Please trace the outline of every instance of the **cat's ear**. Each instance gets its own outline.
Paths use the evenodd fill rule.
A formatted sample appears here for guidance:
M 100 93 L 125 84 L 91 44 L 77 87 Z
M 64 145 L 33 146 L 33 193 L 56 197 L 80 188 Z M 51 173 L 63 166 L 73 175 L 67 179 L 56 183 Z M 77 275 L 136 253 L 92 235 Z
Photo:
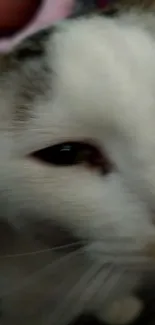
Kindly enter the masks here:
M 66 18 L 71 16 L 75 9 L 77 1 L 73 0 L 41 0 L 41 4 L 36 14 L 31 22 L 25 28 L 14 35 L 10 37 L 0 39 L 0 73 L 16 70 L 19 66 L 24 65 L 26 59 L 26 64 L 33 58 L 35 59 L 39 56 L 45 53 L 45 43 L 49 38 L 51 34 L 52 29 L 55 29 L 56 24 Z
M 42 0 L 39 8 L 30 23 L 21 30 L 12 36 L 6 38 L 0 39 L 0 54 L 8 54 L 11 52 L 20 44 L 26 39 L 33 35 L 34 35 L 40 31 L 47 29 L 50 26 L 54 26 L 58 22 L 70 16 L 73 11 L 74 11 L 75 1 L 73 0 Z
M 93 12 L 95 7 L 95 0 L 42 0 L 39 8 L 36 14 L 30 24 L 20 31 L 13 36 L 1 39 L 0 40 L 0 61 L 8 63 L 8 58 L 12 57 L 12 53 L 17 58 L 21 60 L 27 57 L 34 56 L 42 53 L 44 47 L 45 41 L 48 39 L 48 35 L 51 34 L 51 30 L 54 29 L 58 22 L 62 21 L 67 18 L 75 18 L 82 15 L 86 15 Z

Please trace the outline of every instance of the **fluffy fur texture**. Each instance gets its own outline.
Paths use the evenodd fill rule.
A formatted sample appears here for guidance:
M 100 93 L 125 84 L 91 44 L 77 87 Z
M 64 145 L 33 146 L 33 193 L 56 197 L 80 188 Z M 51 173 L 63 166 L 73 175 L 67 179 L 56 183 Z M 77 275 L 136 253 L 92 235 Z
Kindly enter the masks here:
M 155 21 L 152 15 L 131 13 L 114 19 L 94 18 L 72 20 L 62 24 L 52 33 L 37 36 L 23 44 L 7 58 L 1 59 L 0 94 L 0 205 L 2 223 L 1 228 L 0 286 L 1 302 L 1 325 L 19 325 L 42 324 L 63 325 L 84 309 L 91 309 L 103 316 L 106 308 L 113 300 L 129 296 L 139 284 L 143 271 L 151 272 L 155 264 L 149 255 L 155 244 L 154 214 L 155 206 L 155 79 Z M 108 156 L 114 167 L 109 175 L 103 176 L 98 167 L 91 169 L 84 165 L 61 167 L 50 165 L 36 160 L 29 156 L 34 151 L 60 143 L 66 141 L 87 141 L 100 147 L 102 152 Z M 77 240 L 82 247 L 75 251 L 69 253 L 62 249 L 52 250 L 46 248 L 64 244 L 64 233 L 67 237 L 67 242 Z M 41 252 L 23 255 L 23 252 L 33 252 L 41 250 Z M 116 316 L 115 323 L 119 322 Z

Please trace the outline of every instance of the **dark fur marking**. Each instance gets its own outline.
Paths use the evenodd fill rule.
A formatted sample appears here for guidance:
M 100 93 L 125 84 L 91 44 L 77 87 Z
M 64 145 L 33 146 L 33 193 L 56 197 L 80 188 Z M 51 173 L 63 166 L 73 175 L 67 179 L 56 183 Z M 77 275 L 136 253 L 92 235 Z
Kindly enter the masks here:
M 53 30 L 53 28 L 51 28 L 39 32 L 32 36 L 22 42 L 20 46 L 18 46 L 14 54 L 14 56 L 18 61 L 22 61 L 27 59 L 36 57 L 44 55 L 45 51 L 46 42 L 47 42 Z
M 84 16 L 86 16 L 93 13 L 93 15 L 96 7 L 94 1 L 95 0 L 79 0 L 75 2 L 75 7 L 72 14 L 69 17 L 69 19 L 72 19 Z
M 33 117 L 33 112 L 32 107 L 34 102 L 38 96 L 45 96 L 49 87 L 50 82 L 49 81 L 51 75 L 50 70 L 46 56 L 46 48 L 48 40 L 51 35 L 53 28 L 51 28 L 40 32 L 23 41 L 13 54 L 12 58 L 15 64 L 15 68 L 14 69 L 17 76 L 17 83 L 19 86 L 16 92 L 15 96 L 15 100 L 14 116 L 13 120 L 19 122 L 25 122 Z
M 109 9 L 105 11 L 103 11 L 102 10 L 101 15 L 109 17 L 114 17 L 118 14 L 118 10 L 114 8 L 113 9 Z
M 118 11 L 118 9 L 110 6 L 109 5 L 107 9 L 107 7 L 102 10 L 97 7 L 95 0 L 77 0 L 75 4 L 75 7 L 73 12 L 70 16 L 69 18 L 72 19 L 81 17 L 85 16 L 86 17 L 92 15 L 103 15 L 108 17 L 112 17 L 116 15 Z
M 25 122 L 29 119 L 33 117 L 33 112 L 32 108 L 36 98 L 40 96 L 40 97 L 45 96 L 49 87 L 50 82 L 49 81 L 50 75 L 49 68 L 48 68 L 46 60 L 42 57 L 39 61 L 40 68 L 38 66 L 38 70 L 34 70 L 30 67 L 28 65 L 28 73 L 22 69 L 19 71 L 19 75 L 21 72 L 21 79 L 19 76 L 19 88 L 17 94 L 16 93 L 15 109 L 14 113 L 16 121 Z

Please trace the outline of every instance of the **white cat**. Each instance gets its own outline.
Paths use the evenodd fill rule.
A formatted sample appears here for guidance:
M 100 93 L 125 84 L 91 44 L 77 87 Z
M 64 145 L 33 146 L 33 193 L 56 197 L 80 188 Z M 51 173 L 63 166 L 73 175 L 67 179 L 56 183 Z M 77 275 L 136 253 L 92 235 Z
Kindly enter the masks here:
M 1 310 L 0 325 L 21 325 L 35 324 L 64 325 L 81 311 L 91 309 L 110 322 L 115 323 L 126 323 L 136 316 L 142 307 L 141 302 L 131 296 L 139 284 L 143 271 L 151 272 L 155 264 L 150 256 L 155 244 L 155 229 L 153 224 L 155 207 L 155 47 L 155 18 L 150 14 L 131 13 L 112 19 L 94 17 L 71 20 L 60 25 L 52 32 L 46 32 L 26 41 L 6 58 L 1 58 L 0 97 L 0 187 L 1 235 L 0 282 Z M 69 253 L 62 249 L 52 247 L 68 244 L 68 248 L 74 245 L 75 237 L 81 246 L 75 251 Z M 10 229 L 4 223 L 6 222 L 14 228 Z

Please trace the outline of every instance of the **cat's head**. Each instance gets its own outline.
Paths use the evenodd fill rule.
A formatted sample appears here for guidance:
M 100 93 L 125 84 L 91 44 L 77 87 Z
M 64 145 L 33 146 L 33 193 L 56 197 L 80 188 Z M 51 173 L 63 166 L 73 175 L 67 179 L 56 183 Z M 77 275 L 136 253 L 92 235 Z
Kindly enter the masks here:
M 121 256 L 124 248 L 125 254 L 132 251 L 134 256 L 142 251 L 144 257 L 147 245 L 151 242 L 154 234 L 153 218 L 155 189 L 155 67 L 155 43 L 145 31 L 116 20 L 90 18 L 72 21 L 60 25 L 56 30 L 43 33 L 24 43 L 9 57 L 1 60 L 0 97 L 0 208 L 1 218 L 22 229 L 36 223 L 54 225 L 71 232 L 81 240 L 88 241 L 92 251 L 108 254 L 115 252 L 115 243 L 121 243 L 118 249 Z

